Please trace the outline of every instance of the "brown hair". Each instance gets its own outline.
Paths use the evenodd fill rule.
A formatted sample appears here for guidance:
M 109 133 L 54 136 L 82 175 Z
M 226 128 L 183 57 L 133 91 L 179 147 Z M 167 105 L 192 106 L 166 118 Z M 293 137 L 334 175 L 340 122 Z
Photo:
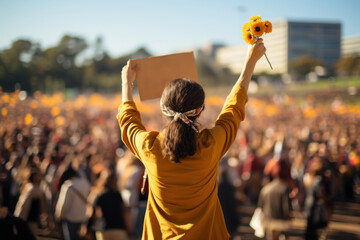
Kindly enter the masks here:
M 180 119 L 174 120 L 174 117 L 169 117 L 172 121 L 163 129 L 164 137 L 161 143 L 164 155 L 169 157 L 172 162 L 179 163 L 181 158 L 194 155 L 197 147 L 196 138 L 196 133 L 192 127 L 185 123 Z M 176 112 L 183 113 L 200 107 L 204 104 L 205 94 L 203 88 L 197 83 L 188 79 L 176 79 L 169 83 L 168 83 L 163 92 L 162 97 L 162 104 L 167 107 Z M 189 117 L 187 118 L 194 122 L 197 117 L 197 116 Z

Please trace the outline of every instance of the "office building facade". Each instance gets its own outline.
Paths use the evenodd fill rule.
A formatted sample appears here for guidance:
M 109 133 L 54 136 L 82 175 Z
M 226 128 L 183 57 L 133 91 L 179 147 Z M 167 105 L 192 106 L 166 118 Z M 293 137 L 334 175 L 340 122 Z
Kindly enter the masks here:
M 331 66 L 340 58 L 341 52 L 341 23 L 335 23 L 303 22 L 297 21 L 280 20 L 273 22 L 273 29 L 272 33 L 263 36 L 267 51 L 266 53 L 273 66 L 273 70 L 271 70 L 265 58 L 260 59 L 255 70 L 256 74 L 262 73 L 277 74 L 282 74 L 289 73 L 289 64 L 302 55 L 308 55 L 315 59 L 318 59 L 327 65 Z M 240 73 L 248 46 L 244 44 L 239 46 L 221 48 L 217 51 L 216 60 L 221 64 L 227 67 L 235 73 Z
M 341 44 L 341 56 L 344 57 L 350 56 L 359 57 L 360 55 L 360 36 L 349 36 L 351 37 L 346 37 L 342 39 Z

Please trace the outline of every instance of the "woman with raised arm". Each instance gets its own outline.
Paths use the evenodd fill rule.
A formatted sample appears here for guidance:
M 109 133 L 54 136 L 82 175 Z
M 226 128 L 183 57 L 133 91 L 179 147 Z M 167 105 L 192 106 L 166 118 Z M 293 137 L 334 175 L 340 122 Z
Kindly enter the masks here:
M 221 112 L 217 119 L 213 128 L 199 130 L 196 121 L 204 108 L 204 92 L 201 86 L 197 83 L 187 79 L 177 79 L 171 82 L 165 87 L 160 101 L 162 113 L 169 119 L 168 125 L 161 131 L 147 131 L 141 122 L 141 118 L 132 97 L 132 86 L 137 73 L 130 59 L 122 71 L 122 102 L 117 117 L 121 130 L 123 142 L 142 162 L 146 168 L 149 182 L 149 188 L 148 203 L 144 221 L 143 239 L 212 239 L 221 240 L 229 238 L 218 196 L 217 182 L 218 166 L 220 160 L 234 142 L 240 123 L 245 118 L 245 104 L 247 100 L 247 90 L 256 63 L 266 51 L 261 38 L 254 45 L 249 47 L 248 52 L 241 75 L 228 96 Z

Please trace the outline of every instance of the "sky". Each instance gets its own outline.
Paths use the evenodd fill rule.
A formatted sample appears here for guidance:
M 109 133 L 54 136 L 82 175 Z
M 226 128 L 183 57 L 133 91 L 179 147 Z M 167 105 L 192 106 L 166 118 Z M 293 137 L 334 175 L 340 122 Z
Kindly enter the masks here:
M 160 55 L 200 47 L 206 43 L 222 43 L 230 46 L 242 44 L 241 26 L 253 15 L 262 15 L 263 20 L 275 21 L 283 19 L 342 23 L 342 36 L 360 36 L 359 12 L 360 6 L 360 0 L 259 0 L 255 1 L 231 0 L 140 0 L 133 1 L 113 0 L 64 0 L 60 1 L 50 0 L 0 0 L 0 50 L 9 48 L 13 41 L 21 38 L 40 43 L 42 48 L 54 46 L 58 43 L 63 35 L 69 34 L 85 38 L 90 47 L 93 46 L 97 37 L 102 37 L 105 49 L 113 56 L 120 56 L 131 52 L 140 47 L 144 47 L 154 55 Z

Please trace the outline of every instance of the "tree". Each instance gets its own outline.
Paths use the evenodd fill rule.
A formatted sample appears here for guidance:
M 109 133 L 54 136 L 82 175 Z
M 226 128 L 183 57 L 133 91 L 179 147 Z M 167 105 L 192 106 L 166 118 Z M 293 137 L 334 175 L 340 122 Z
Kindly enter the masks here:
M 111 58 L 105 51 L 99 51 L 99 46 L 95 46 L 95 52 L 94 57 L 88 61 L 89 63 L 84 70 L 84 81 L 87 81 L 88 87 L 96 91 L 100 90 L 112 92 L 120 90 L 121 86 L 121 71 L 123 67 L 127 64 L 128 59 L 142 58 L 146 57 L 150 57 L 151 55 L 143 46 L 133 52 L 117 58 Z M 101 52 L 101 56 L 99 53 Z
M 315 59 L 308 55 L 303 55 L 290 62 L 289 67 L 289 71 L 297 76 L 302 78 L 303 77 L 307 74 L 313 71 L 316 66 L 324 66 L 323 62 L 321 60 Z
M 340 59 L 339 60 L 336 64 L 335 66 L 338 74 L 341 76 L 358 76 L 360 73 L 360 56 L 347 56 Z
M 61 91 L 67 88 L 75 88 L 81 90 L 89 88 L 98 91 L 108 91 L 112 92 L 120 90 L 121 86 L 121 71 L 128 59 L 149 57 L 151 55 L 145 48 L 141 47 L 135 51 L 120 57 L 112 58 L 103 48 L 102 43 L 102 39 L 98 38 L 94 46 L 94 52 L 93 56 L 82 64 L 76 64 L 77 59 L 88 46 L 84 39 L 76 36 L 64 35 L 56 46 L 53 46 L 43 50 L 38 43 L 33 43 L 28 40 L 18 40 L 13 43 L 11 48 L 0 51 L 0 84 L 4 91 L 14 91 L 17 86 L 24 90 L 31 92 L 38 90 L 45 92 Z
M 75 61 L 78 55 L 87 48 L 87 42 L 82 38 L 74 36 L 65 35 L 60 41 L 57 46 L 51 47 L 43 51 L 39 50 L 34 58 L 32 62 L 33 74 L 34 79 L 37 79 L 37 88 L 46 91 L 50 91 L 55 90 L 54 85 L 57 89 L 60 85 L 62 88 L 82 88 L 83 70 L 81 67 L 76 66 Z
M 30 78 L 28 68 L 29 62 L 31 61 L 32 55 L 33 43 L 28 40 L 21 39 L 14 42 L 13 43 L 10 49 L 7 49 L 1 52 L 0 53 L 0 83 L 5 91 L 13 91 L 16 85 L 17 86 L 22 89 L 26 90 L 30 90 Z

